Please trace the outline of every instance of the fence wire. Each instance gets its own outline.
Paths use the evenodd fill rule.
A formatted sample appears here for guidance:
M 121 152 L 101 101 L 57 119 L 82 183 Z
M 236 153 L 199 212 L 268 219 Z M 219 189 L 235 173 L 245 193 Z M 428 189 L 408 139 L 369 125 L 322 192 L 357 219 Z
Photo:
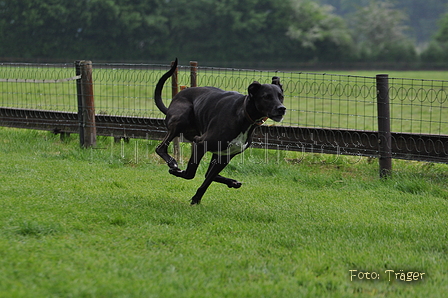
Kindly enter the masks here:
M 390 83 L 389 94 L 391 102 L 391 123 L 392 131 L 419 134 L 444 135 L 448 135 L 448 120 L 446 116 L 448 115 L 448 81 L 407 79 L 391 78 Z
M 74 112 L 78 110 L 74 64 L 56 64 L 6 63 L 0 63 L 0 107 L 6 107 L 28 109 L 61 111 Z
M 377 90 L 375 77 L 314 73 L 203 67 L 198 66 L 196 76 L 198 86 L 211 86 L 247 94 L 247 88 L 254 81 L 270 84 L 273 76 L 279 76 L 283 86 L 287 113 L 281 124 L 268 121 L 266 125 L 282 128 L 299 127 L 305 132 L 311 129 L 323 129 L 320 138 L 331 136 L 328 140 L 318 140 L 322 144 L 326 142 L 327 146 L 341 146 L 334 141 L 336 135 L 348 135 L 343 138 L 348 147 L 355 148 L 363 142 L 371 144 L 371 148 L 376 148 L 377 112 Z M 435 153 L 446 157 L 448 145 L 445 140 L 448 135 L 448 81 L 393 78 L 389 78 L 389 90 L 392 132 L 410 134 L 395 140 L 396 146 L 408 147 L 423 154 Z M 78 112 L 78 105 L 74 64 L 32 64 L 0 63 L 0 107 L 47 111 Z M 153 98 L 154 88 L 161 75 L 169 69 L 169 65 L 93 63 L 94 98 L 96 114 L 106 116 L 157 118 L 165 118 L 155 105 Z M 189 87 L 191 83 L 191 66 L 178 66 L 178 85 Z M 171 78 L 165 84 L 162 96 L 166 105 L 169 105 L 172 97 Z M 440 141 L 426 140 L 426 136 L 441 136 Z M 310 142 L 314 142 L 316 135 L 315 131 L 309 134 Z M 356 131 L 352 134 L 344 133 L 344 131 Z M 283 130 L 282 134 L 287 134 L 287 130 Z
M 165 69 L 163 66 L 155 65 L 131 64 L 93 64 L 93 76 L 94 86 L 95 106 L 97 114 L 124 116 L 141 117 L 162 118 L 163 116 L 155 106 L 153 96 L 156 83 Z M 166 96 L 168 87 L 164 91 L 164 96 Z
M 245 70 L 222 68 L 199 68 L 198 79 L 198 86 L 212 86 L 228 90 L 232 90 L 247 94 L 247 88 L 254 80 L 263 83 L 270 83 L 273 76 L 280 76 L 285 95 L 285 104 L 288 110 L 282 125 L 318 128 L 343 129 L 366 131 L 376 131 L 378 127 L 377 120 L 377 90 L 375 77 L 295 72 Z M 443 115 L 448 115 L 448 93 L 447 89 L 448 81 L 395 78 L 389 78 L 389 94 L 391 102 L 391 126 L 393 132 L 398 132 L 418 134 L 448 135 L 448 119 Z M 188 86 L 189 74 L 189 67 L 180 68 L 179 83 Z M 165 99 L 170 97 L 167 93 Z

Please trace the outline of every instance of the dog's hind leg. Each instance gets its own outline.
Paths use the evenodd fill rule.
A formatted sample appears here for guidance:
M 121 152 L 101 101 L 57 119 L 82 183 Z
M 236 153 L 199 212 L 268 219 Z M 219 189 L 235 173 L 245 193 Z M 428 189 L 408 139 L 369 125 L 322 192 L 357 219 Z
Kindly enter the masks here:
M 171 170 L 178 170 L 178 164 L 176 160 L 171 156 L 168 153 L 168 147 L 170 143 L 179 133 L 176 128 L 175 130 L 169 130 L 168 133 L 163 140 L 157 147 L 155 151 L 159 156 L 163 158 Z
M 172 168 L 168 171 L 173 175 L 186 179 L 193 179 L 195 176 L 199 163 L 204 155 L 206 151 L 205 146 L 202 144 L 193 143 L 192 146 L 192 151 L 191 156 L 186 169 L 187 170 L 183 171 L 177 168 L 177 169 Z
M 214 153 L 207 172 L 205 179 L 202 185 L 198 189 L 196 193 L 191 200 L 191 205 L 195 205 L 200 203 L 203 196 L 207 189 L 213 181 L 217 181 L 218 176 L 220 177 L 218 180 L 225 179 L 229 179 L 219 176 L 219 173 L 227 166 L 233 156 L 229 158 L 227 158 L 220 160 L 219 156 Z
M 185 114 L 180 115 L 167 115 L 166 121 L 167 127 L 168 132 L 162 142 L 158 145 L 156 149 L 156 153 L 165 160 L 170 169 L 170 171 L 174 171 L 179 170 L 178 163 L 173 157 L 168 154 L 168 148 L 171 141 L 185 131 L 185 128 L 187 128 L 189 123 L 189 111 L 192 108 L 187 105 L 185 108 Z

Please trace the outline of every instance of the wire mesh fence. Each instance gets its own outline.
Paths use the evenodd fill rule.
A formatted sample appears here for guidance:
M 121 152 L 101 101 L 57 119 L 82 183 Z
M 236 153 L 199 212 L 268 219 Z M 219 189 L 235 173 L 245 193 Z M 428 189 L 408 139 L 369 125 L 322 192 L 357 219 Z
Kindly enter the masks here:
M 390 80 L 390 87 L 389 91 L 391 102 L 391 121 L 392 131 L 408 133 L 438 135 L 448 135 L 448 120 L 446 116 L 448 112 L 448 81 L 428 80 L 404 79 L 394 78 Z
M 73 64 L 56 64 L 0 63 L 0 106 L 5 107 L 25 109 L 48 110 L 73 112 L 77 111 L 78 107 L 76 99 L 77 94 L 76 87 L 76 78 Z
M 247 94 L 247 88 L 254 80 L 263 83 L 270 83 L 273 76 L 279 76 L 283 85 L 287 114 L 281 124 L 268 121 L 265 125 L 272 128 L 285 128 L 281 130 L 270 130 L 278 136 L 270 136 L 271 140 L 286 134 L 289 141 L 282 149 L 303 146 L 306 142 L 316 145 L 316 136 L 320 136 L 319 143 L 329 147 L 354 148 L 365 146 L 371 149 L 367 155 L 376 155 L 378 122 L 377 101 L 377 82 L 375 77 L 314 73 L 203 67 L 195 67 L 193 75 L 191 66 L 178 66 L 177 82 L 179 86 L 190 86 L 194 77 L 198 86 L 210 86 Z M 425 155 L 438 155 L 437 161 L 447 162 L 448 150 L 447 136 L 448 132 L 448 94 L 447 89 L 448 81 L 393 78 L 389 78 L 390 118 L 392 132 L 402 134 L 393 136 L 396 147 L 404 148 L 425 160 Z M 74 64 L 32 64 L 0 63 L 0 108 L 78 113 L 78 106 L 76 81 L 80 78 L 76 76 Z M 129 121 L 129 117 L 140 118 L 162 119 L 164 115 L 155 106 L 153 98 L 154 88 L 161 75 L 169 69 L 168 65 L 93 63 L 93 76 L 95 109 L 96 115 L 122 117 L 120 121 Z M 173 93 L 169 80 L 165 86 L 162 96 L 168 107 Z M 402 153 L 398 158 L 406 158 L 406 153 Z M 145 130 L 146 124 L 137 129 Z M 15 116 L 22 117 L 23 113 Z
M 153 96 L 155 85 L 161 74 L 163 67 L 155 65 L 105 64 L 94 64 L 93 78 L 94 84 L 95 106 L 97 114 L 108 115 L 160 118 L 164 115 L 159 112 L 154 103 Z
M 224 89 L 247 93 L 247 87 L 254 81 L 269 83 L 274 75 L 280 77 L 285 91 L 285 101 L 288 111 L 282 125 L 322 128 L 364 130 L 373 131 L 377 129 L 376 98 L 377 94 L 375 77 L 368 77 L 311 73 L 248 70 L 221 68 L 200 67 L 197 76 L 199 86 L 212 86 Z M 1 63 L 0 68 L 0 107 L 76 112 L 78 108 L 73 64 L 21 64 Z M 154 87 L 161 75 L 169 67 L 160 65 L 130 64 L 93 64 L 93 75 L 95 99 L 95 106 L 97 114 L 163 118 L 153 102 Z M 448 119 L 444 116 L 448 111 L 448 81 L 390 78 L 391 118 L 392 131 L 421 134 L 448 134 Z M 190 86 L 190 66 L 179 66 L 178 85 Z M 166 85 L 162 94 L 168 105 L 171 98 L 171 89 Z

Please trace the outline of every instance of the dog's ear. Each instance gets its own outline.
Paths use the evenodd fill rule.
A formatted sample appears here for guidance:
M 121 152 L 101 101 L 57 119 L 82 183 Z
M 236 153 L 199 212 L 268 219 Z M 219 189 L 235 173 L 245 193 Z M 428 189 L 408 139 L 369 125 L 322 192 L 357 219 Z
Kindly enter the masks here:
M 249 85 L 248 90 L 249 95 L 254 96 L 258 91 L 261 87 L 262 86 L 258 81 L 254 81 L 253 83 Z
M 272 84 L 279 86 L 282 91 L 283 91 L 282 84 L 280 82 L 280 78 L 276 76 L 275 75 L 272 79 Z

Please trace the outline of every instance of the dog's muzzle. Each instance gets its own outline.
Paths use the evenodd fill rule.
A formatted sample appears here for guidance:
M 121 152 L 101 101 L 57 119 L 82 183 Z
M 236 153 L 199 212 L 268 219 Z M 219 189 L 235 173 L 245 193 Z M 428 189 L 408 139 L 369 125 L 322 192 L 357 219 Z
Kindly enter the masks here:
M 283 118 L 283 117 L 286 113 L 286 107 L 283 105 L 281 105 L 274 109 L 274 110 L 271 116 L 268 117 L 277 122 L 280 122 Z

